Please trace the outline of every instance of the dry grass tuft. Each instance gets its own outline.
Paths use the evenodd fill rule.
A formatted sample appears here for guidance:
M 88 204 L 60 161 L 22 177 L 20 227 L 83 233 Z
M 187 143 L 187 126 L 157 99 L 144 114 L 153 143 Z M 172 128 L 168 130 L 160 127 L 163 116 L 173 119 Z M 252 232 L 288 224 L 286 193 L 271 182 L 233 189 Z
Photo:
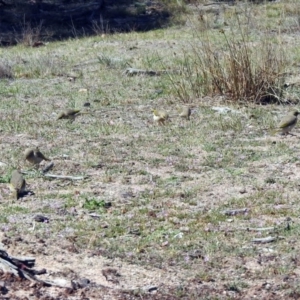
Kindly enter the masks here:
M 266 103 L 277 102 L 281 101 L 284 83 L 286 79 L 285 72 L 289 64 L 284 47 L 281 43 L 276 41 L 267 33 L 260 35 L 254 41 L 251 31 L 239 25 L 237 29 L 231 27 L 230 31 L 222 29 L 213 38 L 207 30 L 200 35 L 196 34 L 196 38 L 190 45 L 190 50 L 183 50 L 183 58 L 179 65 L 181 76 L 178 83 L 178 77 L 170 77 L 172 83 L 178 97 L 184 102 L 188 102 L 189 99 L 202 97 L 206 95 L 217 96 L 225 96 L 228 100 L 236 102 Z
M 18 40 L 18 43 L 23 45 L 27 47 L 32 47 L 36 45 L 37 43 L 41 41 L 42 29 L 42 22 L 39 26 L 35 27 L 32 27 L 31 24 L 27 23 L 26 22 L 23 26 L 22 34 Z

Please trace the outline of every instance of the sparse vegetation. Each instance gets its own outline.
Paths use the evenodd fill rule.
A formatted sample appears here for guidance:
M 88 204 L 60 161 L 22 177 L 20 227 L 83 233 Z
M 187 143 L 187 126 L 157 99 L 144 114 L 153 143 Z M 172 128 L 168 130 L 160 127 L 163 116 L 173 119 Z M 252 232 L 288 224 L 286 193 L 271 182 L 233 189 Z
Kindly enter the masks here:
M 220 9 L 221 4 L 217 4 L 220 20 L 213 21 L 214 11 L 204 12 L 201 4 L 185 7 L 188 18 L 184 24 L 152 31 L 108 34 L 51 43 L 38 48 L 26 47 L 22 44 L 1 50 L 4 76 L 0 76 L 0 128 L 1 132 L 0 187 L 2 242 L 8 247 L 12 245 L 24 255 L 37 255 L 41 260 L 57 258 L 54 263 L 66 263 L 62 256 L 76 257 L 76 269 L 97 282 L 102 266 L 119 267 L 124 297 L 143 297 L 147 299 L 250 299 L 254 294 L 261 298 L 288 299 L 299 292 L 295 275 L 298 271 L 299 195 L 299 127 L 286 137 L 268 134 L 291 108 L 297 108 L 300 90 L 296 75 L 299 62 L 299 41 L 293 37 L 298 19 L 296 1 L 287 3 L 237 4 Z M 25 177 L 30 190 L 35 192 L 13 203 L 8 202 L 10 192 L 7 186 L 12 168 L 29 169 L 22 156 L 24 149 L 36 146 L 55 162 L 53 173 L 60 175 L 84 175 L 84 180 L 49 179 L 38 173 L 27 173 Z M 162 71 L 158 76 L 125 76 L 126 67 Z M 58 113 L 67 108 L 85 111 L 72 122 L 57 119 Z M 151 109 L 162 109 L 170 115 L 170 121 L 164 125 L 154 124 Z M 190 121 L 180 118 L 176 109 L 178 104 L 193 104 Z M 32 224 L 32 217 L 37 214 L 46 214 L 50 222 Z M 253 243 L 255 237 L 276 237 L 272 244 Z M 156 294 L 141 290 L 148 284 L 160 286 Z M 239 213 L 226 214 L 225 211 L 238 209 Z

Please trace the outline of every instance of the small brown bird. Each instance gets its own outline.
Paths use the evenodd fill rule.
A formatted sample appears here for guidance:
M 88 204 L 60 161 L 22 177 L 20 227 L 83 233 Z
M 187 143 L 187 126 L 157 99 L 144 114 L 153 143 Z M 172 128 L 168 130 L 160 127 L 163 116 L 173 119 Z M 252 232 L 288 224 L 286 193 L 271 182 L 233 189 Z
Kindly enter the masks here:
M 186 118 L 184 119 L 190 120 L 191 110 L 191 108 L 187 106 L 182 106 L 184 107 L 179 107 L 178 110 L 178 115 L 182 118 Z
M 59 114 L 57 120 L 61 119 L 65 119 L 74 120 L 76 117 L 77 116 L 81 114 L 80 111 L 81 110 L 75 109 L 67 109 L 65 110 L 60 113 Z
M 29 148 L 25 150 L 24 155 L 26 160 L 32 164 L 37 165 L 39 165 L 43 160 L 50 161 L 50 159 L 44 156 L 42 152 L 41 153 L 38 147 L 34 148 Z
M 14 196 L 17 200 L 19 197 L 19 195 L 25 192 L 26 184 L 26 182 L 22 175 L 18 170 L 14 170 L 12 173 L 10 183 L 12 189 L 14 193 Z
M 291 111 L 286 117 L 285 116 L 279 124 L 277 129 L 274 130 L 273 133 L 280 132 L 282 136 L 283 135 L 287 135 L 295 126 L 297 122 L 297 117 L 299 113 L 297 110 L 293 110 L 295 111 Z
M 165 112 L 160 110 L 153 109 L 152 111 L 153 115 L 153 119 L 155 123 L 156 122 L 160 125 L 164 125 L 167 120 L 169 119 L 169 115 Z

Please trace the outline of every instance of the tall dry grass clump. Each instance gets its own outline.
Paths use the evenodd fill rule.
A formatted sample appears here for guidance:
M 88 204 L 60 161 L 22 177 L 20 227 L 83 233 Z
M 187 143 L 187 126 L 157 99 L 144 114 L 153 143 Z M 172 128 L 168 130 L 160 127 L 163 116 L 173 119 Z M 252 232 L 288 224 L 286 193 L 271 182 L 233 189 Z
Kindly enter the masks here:
M 269 33 L 261 33 L 254 37 L 248 29 L 240 25 L 233 29 L 215 31 L 214 35 L 210 32 L 206 31 L 196 35 L 194 42 L 190 44 L 189 49 L 183 50 L 183 58 L 179 63 L 179 67 L 181 75 L 180 79 L 170 76 L 176 94 L 183 102 L 187 102 L 193 98 L 198 98 L 207 95 L 214 96 L 221 95 L 232 101 L 238 101 L 258 103 L 279 102 L 282 95 L 282 90 L 285 78 L 284 74 L 287 68 L 287 57 L 284 47 L 277 35 L 277 39 Z

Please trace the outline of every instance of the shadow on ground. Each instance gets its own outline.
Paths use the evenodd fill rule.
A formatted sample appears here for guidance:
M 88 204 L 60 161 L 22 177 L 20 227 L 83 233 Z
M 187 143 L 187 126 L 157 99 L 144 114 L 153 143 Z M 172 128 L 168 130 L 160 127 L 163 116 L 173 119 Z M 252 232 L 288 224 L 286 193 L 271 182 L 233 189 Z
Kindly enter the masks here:
M 7 46 L 22 42 L 26 44 L 33 45 L 40 41 L 60 40 L 69 38 L 87 36 L 109 32 L 144 31 L 162 27 L 167 24 L 170 15 L 158 1 L 149 1 L 117 0 L 113 1 L 97 0 L 80 0 L 76 1 L 68 0 L 61 0 L 57 1 L 49 0 L 34 0 L 20 1 L 4 0 L 0 2 L 0 45 Z

